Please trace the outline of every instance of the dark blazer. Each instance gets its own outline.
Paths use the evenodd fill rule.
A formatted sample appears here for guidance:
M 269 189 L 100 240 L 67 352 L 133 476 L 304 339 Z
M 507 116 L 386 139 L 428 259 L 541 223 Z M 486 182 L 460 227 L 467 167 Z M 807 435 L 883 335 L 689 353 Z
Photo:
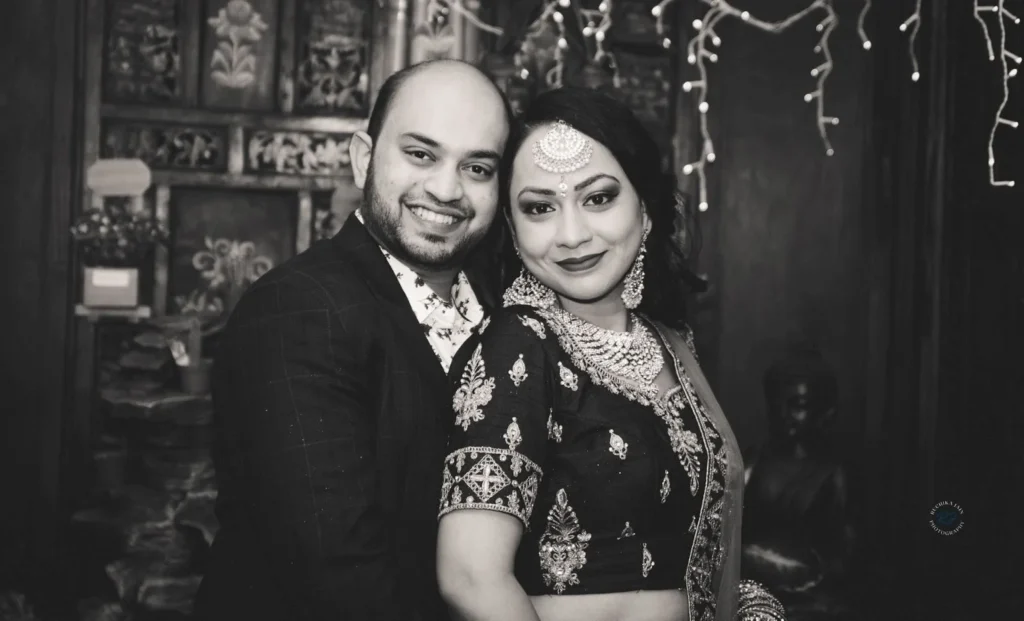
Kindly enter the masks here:
M 435 563 L 437 515 L 443 458 L 453 414 L 446 379 L 399 284 L 375 242 L 353 216 L 334 239 L 322 241 L 261 277 L 243 296 L 228 322 L 215 360 L 213 393 L 217 439 L 214 454 L 219 492 L 216 511 L 220 526 L 195 606 L 197 619 L 216 621 L 228 619 L 310 621 L 432 621 L 447 616 L 437 589 Z

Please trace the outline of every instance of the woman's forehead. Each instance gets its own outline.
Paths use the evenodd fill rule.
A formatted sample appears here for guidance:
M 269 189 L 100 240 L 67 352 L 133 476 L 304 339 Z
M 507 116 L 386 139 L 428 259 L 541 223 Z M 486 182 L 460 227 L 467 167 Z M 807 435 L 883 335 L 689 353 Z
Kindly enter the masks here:
M 621 166 L 609 150 L 604 145 L 588 136 L 586 138 L 592 146 L 592 154 L 588 162 L 581 168 L 564 174 L 551 172 L 541 167 L 536 160 L 533 152 L 535 143 L 541 140 L 552 124 L 546 124 L 531 131 L 521 145 L 513 162 L 512 185 L 516 187 L 524 185 L 555 189 L 563 179 L 570 185 L 575 181 L 600 173 L 606 174 L 621 178 L 623 173 Z

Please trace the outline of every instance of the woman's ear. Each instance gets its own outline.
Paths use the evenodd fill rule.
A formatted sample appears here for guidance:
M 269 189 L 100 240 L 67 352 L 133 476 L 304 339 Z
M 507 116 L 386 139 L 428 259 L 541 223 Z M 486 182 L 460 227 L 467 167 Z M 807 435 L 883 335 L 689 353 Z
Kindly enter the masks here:
M 350 164 L 353 174 L 355 186 L 360 190 L 364 189 L 365 184 L 372 159 L 373 141 L 371 137 L 364 131 L 357 131 L 351 137 L 349 147 Z

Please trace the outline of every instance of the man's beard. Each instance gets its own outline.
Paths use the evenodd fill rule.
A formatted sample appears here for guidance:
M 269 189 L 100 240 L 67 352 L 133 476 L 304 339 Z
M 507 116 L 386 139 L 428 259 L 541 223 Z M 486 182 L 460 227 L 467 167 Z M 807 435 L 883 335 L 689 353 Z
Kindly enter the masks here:
M 377 190 L 374 177 L 374 168 L 372 163 L 367 173 L 362 210 L 364 224 L 372 236 L 397 259 L 415 269 L 427 271 L 440 271 L 460 268 L 469 254 L 486 233 L 486 231 L 473 235 L 466 235 L 456 241 L 452 248 L 445 247 L 446 238 L 427 234 L 422 236 L 432 247 L 424 248 L 414 247 L 409 243 L 401 221 L 404 195 L 400 197 L 393 209 L 387 205 L 384 199 Z

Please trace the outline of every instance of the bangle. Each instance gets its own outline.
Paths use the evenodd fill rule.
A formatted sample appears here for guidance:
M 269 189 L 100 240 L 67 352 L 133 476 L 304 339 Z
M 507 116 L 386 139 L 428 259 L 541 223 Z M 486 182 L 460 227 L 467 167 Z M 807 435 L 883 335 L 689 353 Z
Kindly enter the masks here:
M 750 580 L 741 580 L 739 584 L 739 598 L 737 610 L 737 621 L 785 621 L 785 609 L 779 600 L 774 596 L 760 583 Z

